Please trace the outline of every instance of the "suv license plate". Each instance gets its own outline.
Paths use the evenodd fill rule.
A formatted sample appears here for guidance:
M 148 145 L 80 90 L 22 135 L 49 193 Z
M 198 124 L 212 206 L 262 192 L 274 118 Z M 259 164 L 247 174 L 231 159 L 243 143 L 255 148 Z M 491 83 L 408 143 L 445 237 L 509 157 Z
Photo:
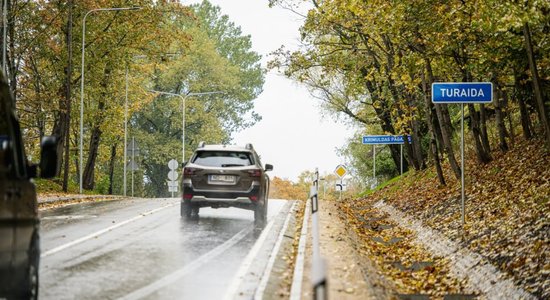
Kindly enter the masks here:
M 213 184 L 234 184 L 236 180 L 236 177 L 233 175 L 210 175 L 209 178 L 209 182 Z

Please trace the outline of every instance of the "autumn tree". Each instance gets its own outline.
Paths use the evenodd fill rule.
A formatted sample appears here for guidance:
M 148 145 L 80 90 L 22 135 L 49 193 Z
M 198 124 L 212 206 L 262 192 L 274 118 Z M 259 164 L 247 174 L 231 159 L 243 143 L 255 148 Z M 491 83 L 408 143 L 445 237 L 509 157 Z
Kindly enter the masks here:
M 444 158 L 450 166 L 456 178 L 460 178 L 461 171 L 455 156 L 457 124 L 460 114 L 459 106 L 431 103 L 431 83 L 436 82 L 494 81 L 496 99 L 493 104 L 467 105 L 466 119 L 477 160 L 483 164 L 491 160 L 495 143 L 501 151 L 507 151 L 508 143 L 514 140 L 513 99 L 519 109 L 523 131 L 526 138 L 533 137 L 532 113 L 537 111 L 538 125 L 547 142 L 548 98 L 548 69 L 549 48 L 546 43 L 533 43 L 532 38 L 540 40 L 547 30 L 549 4 L 540 2 L 520 4 L 496 1 L 475 2 L 471 1 L 394 1 L 370 0 L 366 1 L 311 1 L 301 29 L 303 48 L 293 53 L 282 48 L 277 51 L 270 67 L 278 68 L 286 75 L 303 83 L 310 88 L 311 93 L 322 101 L 328 111 L 344 115 L 367 128 L 360 133 L 405 134 L 413 136 L 413 145 L 405 144 L 407 163 L 417 169 L 424 168 L 427 153 L 435 166 L 440 184 L 446 183 L 441 166 Z M 284 0 L 271 0 L 270 4 L 297 10 L 298 1 Z M 399 168 L 397 148 L 390 148 L 395 169 Z M 489 134 L 494 130 L 498 131 L 498 141 L 492 141 Z M 353 150 L 355 142 L 349 142 L 348 147 Z M 354 155 L 359 155 L 359 151 L 346 151 Z M 364 157 L 357 157 L 354 161 L 361 161 Z M 508 128 L 504 122 L 508 118 Z
M 307 192 L 304 191 L 298 184 L 291 181 L 287 179 L 283 179 L 276 176 L 271 179 L 270 186 L 270 191 L 269 198 L 272 199 L 302 200 L 306 200 L 308 196 Z
M 84 154 L 83 185 L 85 189 L 95 189 L 100 182 L 101 191 L 120 192 L 121 176 L 124 129 L 124 101 L 127 94 L 129 101 L 128 116 L 146 114 L 142 109 L 149 109 L 154 100 L 174 105 L 166 107 L 174 110 L 171 119 L 162 122 L 181 124 L 181 109 L 174 99 L 156 99 L 149 89 L 180 93 L 219 90 L 224 92 L 224 96 L 188 100 L 187 143 L 191 146 L 203 139 L 219 142 L 228 141 L 231 132 L 254 124 L 260 117 L 253 112 L 253 100 L 261 92 L 264 72 L 259 65 L 260 56 L 251 51 L 250 37 L 242 35 L 240 29 L 221 14 L 219 9 L 206 1 L 191 8 L 172 1 L 137 0 L 130 4 L 121 0 L 91 1 L 72 1 L 8 1 L 8 71 L 11 87 L 18 100 L 17 105 L 31 159 L 37 159 L 39 141 L 42 136 L 53 134 L 60 140 L 58 151 L 64 171 L 63 185 L 66 190 L 69 182 L 78 183 L 79 165 L 78 157 L 80 108 L 79 102 L 82 77 L 80 70 L 82 33 L 84 15 L 96 8 L 137 6 L 140 10 L 90 12 L 86 22 L 84 102 Z M 176 142 L 182 131 L 181 126 L 170 133 L 178 135 L 171 137 Z M 128 128 L 142 124 L 133 117 Z M 166 118 L 161 109 L 154 118 Z M 147 135 L 153 148 L 154 138 Z M 139 129 L 132 132 L 136 135 L 141 135 Z
M 262 90 L 264 72 L 259 64 L 260 56 L 251 49 L 250 36 L 243 35 L 239 27 L 229 20 L 227 16 L 221 14 L 219 7 L 211 5 L 207 0 L 200 4 L 192 6 L 194 16 L 177 24 L 190 36 L 191 40 L 183 55 L 174 58 L 164 70 L 157 72 L 158 76 L 150 83 L 151 89 L 185 95 L 191 93 L 217 91 L 222 93 L 210 95 L 204 95 L 199 98 L 186 97 L 185 129 L 182 129 L 182 104 L 180 98 L 160 95 L 146 105 L 144 109 L 134 115 L 132 122 L 135 137 L 141 142 L 143 154 L 141 160 L 148 183 L 146 187 L 147 193 L 152 196 L 167 194 L 165 183 L 168 171 L 167 164 L 170 159 L 179 159 L 174 153 L 181 153 L 182 131 L 185 137 L 186 158 L 189 158 L 192 152 L 200 141 L 218 144 L 228 143 L 232 132 L 251 126 L 260 118 L 253 110 L 254 105 L 253 101 Z M 253 118 L 245 118 L 249 114 Z

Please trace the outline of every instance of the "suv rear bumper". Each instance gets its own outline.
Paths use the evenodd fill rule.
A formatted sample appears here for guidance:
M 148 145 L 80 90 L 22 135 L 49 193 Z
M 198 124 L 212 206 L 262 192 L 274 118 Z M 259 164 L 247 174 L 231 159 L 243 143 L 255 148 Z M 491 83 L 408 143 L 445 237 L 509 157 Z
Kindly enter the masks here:
M 260 185 L 254 185 L 247 191 L 223 191 L 201 190 L 197 190 L 190 186 L 184 186 L 183 201 L 188 202 L 201 207 L 211 206 L 212 207 L 236 207 L 253 209 L 260 198 Z M 256 199 L 254 201 L 251 197 Z
M 233 199 L 217 198 L 208 198 L 204 196 L 193 196 L 190 200 L 191 203 L 209 203 L 207 202 L 222 204 L 220 203 L 230 204 L 234 203 L 247 204 L 252 204 L 255 203 L 249 199 L 251 198 L 245 197 L 238 197 Z

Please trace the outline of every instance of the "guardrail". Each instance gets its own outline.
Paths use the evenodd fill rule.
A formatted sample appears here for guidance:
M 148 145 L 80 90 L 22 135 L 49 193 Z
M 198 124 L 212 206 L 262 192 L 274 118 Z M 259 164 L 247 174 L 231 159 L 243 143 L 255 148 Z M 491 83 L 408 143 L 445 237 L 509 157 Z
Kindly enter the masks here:
M 318 169 L 315 170 L 315 178 L 313 182 L 313 185 L 310 190 L 311 207 L 312 229 L 312 248 L 313 252 L 311 281 L 312 281 L 314 299 L 319 300 L 324 300 L 328 299 L 328 283 L 326 275 L 326 261 L 321 257 L 320 252 L 319 239 L 318 200 L 319 174 Z

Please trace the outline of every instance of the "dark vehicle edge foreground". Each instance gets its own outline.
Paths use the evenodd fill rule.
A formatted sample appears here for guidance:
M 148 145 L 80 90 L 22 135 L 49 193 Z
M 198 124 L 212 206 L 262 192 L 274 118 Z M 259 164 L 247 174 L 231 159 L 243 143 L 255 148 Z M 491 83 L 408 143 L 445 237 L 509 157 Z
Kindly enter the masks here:
M 38 295 L 38 272 L 40 253 L 38 207 L 36 189 L 32 179 L 38 176 L 38 167 L 28 163 L 25 153 L 19 124 L 15 112 L 15 105 L 8 85 L 0 70 L 0 298 L 15 299 L 36 299 Z M 56 175 L 57 159 L 55 137 L 44 137 L 41 146 L 40 178 L 50 178 Z

